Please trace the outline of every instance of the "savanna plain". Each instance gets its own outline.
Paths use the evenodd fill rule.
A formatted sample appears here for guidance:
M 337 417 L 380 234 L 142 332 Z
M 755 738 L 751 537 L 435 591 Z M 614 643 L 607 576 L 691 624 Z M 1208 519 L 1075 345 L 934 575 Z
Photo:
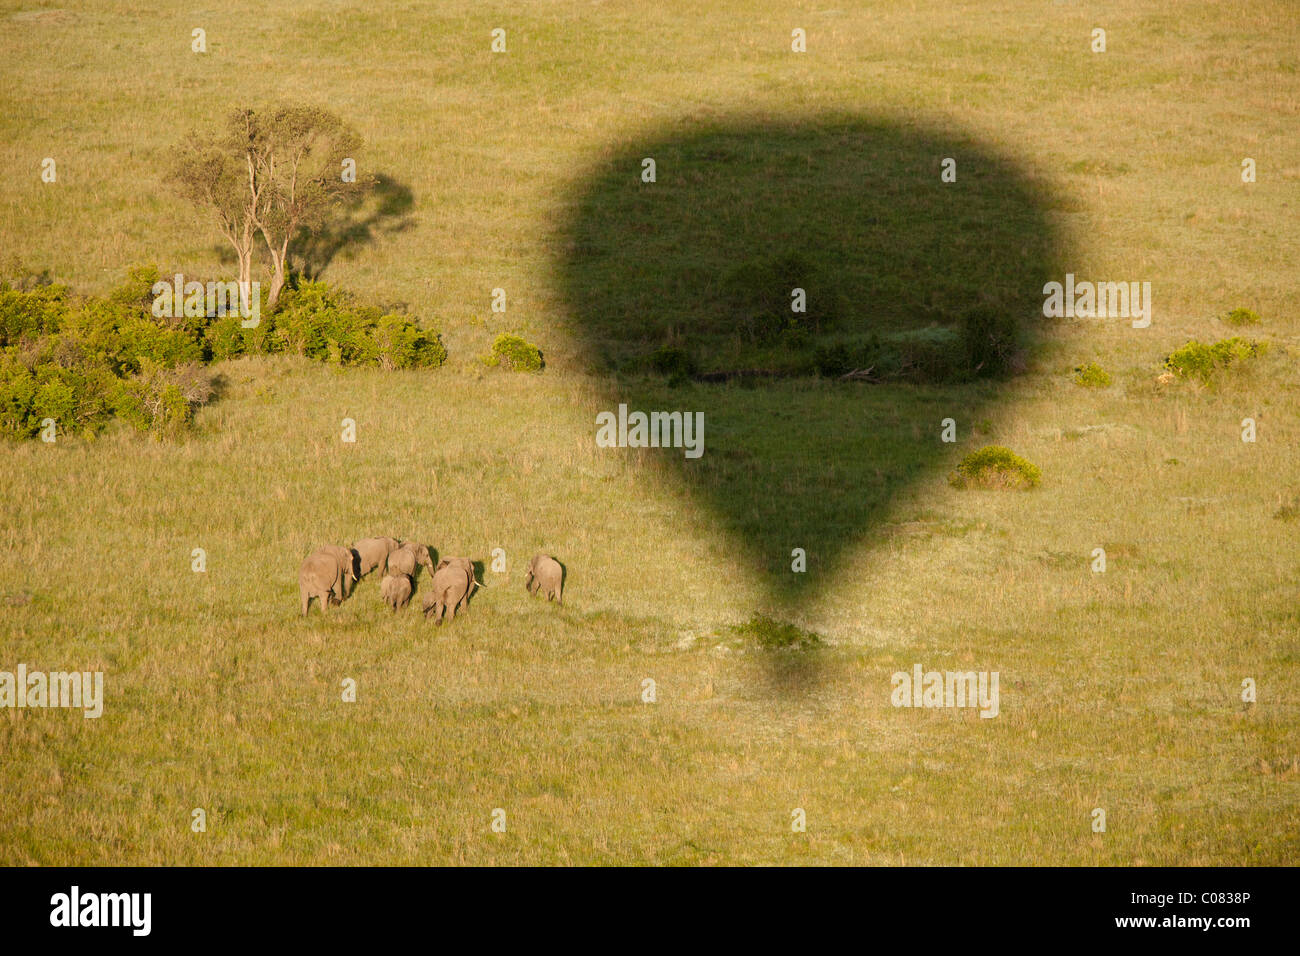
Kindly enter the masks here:
M 0 0 L 0 260 L 18 259 L 85 294 L 105 294 L 137 263 L 200 276 L 223 270 L 220 236 L 164 179 L 169 152 L 240 106 L 302 101 L 334 110 L 365 137 L 361 163 L 404 198 L 372 212 L 320 276 L 369 300 L 402 303 L 447 344 L 447 364 L 427 371 L 344 368 L 280 352 L 217 363 L 218 389 L 185 435 L 160 442 L 118 423 L 97 434 L 0 443 L 0 669 L 104 671 L 105 711 L 0 711 L 0 862 L 10 865 L 206 864 L 1294 864 L 1300 845 L 1300 288 L 1300 19 L 1292 2 L 873 2 L 503 3 L 303 0 L 218 5 L 92 0 L 65 6 Z M 776 255 L 790 236 L 843 327 L 942 325 L 991 266 L 1016 303 L 1041 309 L 1043 278 L 1151 282 L 1152 320 L 1036 318 L 1022 369 L 1004 380 L 870 382 L 836 375 L 670 380 L 626 364 L 635 352 L 684 342 L 719 318 L 708 297 L 673 297 L 727 272 L 742 242 Z M 369 576 L 341 606 L 299 615 L 296 569 L 308 551 L 373 535 L 409 538 L 483 562 L 483 588 L 454 622 L 436 629 L 414 608 L 391 614 Z M 596 447 L 594 417 L 618 406 L 704 412 L 704 452 Z M 892 706 L 891 674 L 923 669 L 1000 673 L 1000 713 Z M 967 451 L 1005 445 L 1042 469 L 1032 491 L 953 487 L 948 476 Z M 1164 359 L 1185 343 L 1243 335 L 1268 351 L 1204 381 L 1169 374 Z M 487 367 L 480 359 L 504 331 L 538 344 L 547 364 L 535 375 Z M 568 568 L 563 607 L 527 595 L 522 572 L 542 549 Z M 1078 385 L 1075 370 L 1092 361 L 1111 374 L 1103 388 Z M 1245 331 L 1222 320 L 1237 307 L 1261 317 Z M 57 158 L 58 182 L 41 182 L 43 158 Z M 642 182 L 642 158 L 657 159 L 657 182 Z M 206 30 L 207 53 L 191 52 L 193 28 Z

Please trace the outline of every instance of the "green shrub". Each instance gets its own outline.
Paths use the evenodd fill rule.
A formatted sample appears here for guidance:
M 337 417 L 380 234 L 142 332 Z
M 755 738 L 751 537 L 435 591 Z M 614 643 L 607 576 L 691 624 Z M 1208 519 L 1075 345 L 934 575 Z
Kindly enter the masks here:
M 203 357 L 203 344 L 188 329 L 169 327 L 151 319 L 127 317 L 118 325 L 118 342 L 117 361 L 122 368 L 132 372 L 139 371 L 146 360 L 167 367 L 201 361 Z
M 446 362 L 446 350 L 437 334 L 423 329 L 407 316 L 355 304 L 351 297 L 318 282 L 305 282 L 282 297 L 283 308 L 274 317 L 263 312 L 259 326 L 245 330 L 238 315 L 153 316 L 153 286 L 159 280 L 157 267 L 141 266 L 130 269 L 125 280 L 105 297 L 90 297 L 71 302 L 67 290 L 40 277 L 0 284 L 0 434 L 18 439 L 36 436 L 43 418 L 54 418 L 62 431 L 94 434 L 114 415 L 158 437 L 173 437 L 190 426 L 196 408 L 209 400 L 213 386 L 201 363 L 285 347 L 321 361 L 392 368 L 436 367 Z
M 761 614 L 754 614 L 749 621 L 734 628 L 738 634 L 755 642 L 760 648 L 770 651 L 801 651 L 814 649 L 822 645 L 822 639 L 818 634 L 801 629 L 794 625 L 776 620 Z
M 667 377 L 669 383 L 674 385 L 686 382 L 698 373 L 698 368 L 693 358 L 688 351 L 680 347 L 662 346 L 651 354 L 649 360 L 650 367 L 658 374 Z
M 424 329 L 408 316 L 384 312 L 377 307 L 357 305 L 351 297 L 320 282 L 304 281 L 295 289 L 286 291 L 274 316 L 274 338 L 282 347 L 308 357 L 346 366 L 378 366 L 388 369 L 438 367 L 445 363 L 448 352 L 437 333 Z
M 723 278 L 721 285 L 722 301 L 717 304 L 717 313 L 724 317 L 729 331 L 737 333 L 743 331 L 750 342 L 763 343 L 783 342 L 794 347 L 806 346 L 810 335 L 817 334 L 834 324 L 839 308 L 838 300 L 834 292 L 817 281 L 816 269 L 810 261 L 800 253 L 794 252 L 761 260 L 747 261 L 733 269 Z M 796 287 L 805 291 L 805 312 L 793 312 L 792 292 Z
M 849 373 L 854 370 L 853 360 L 854 354 L 848 344 L 841 342 L 818 346 L 814 354 L 814 364 L 819 375 L 827 377 L 838 377 Z
M 192 422 L 196 409 L 207 402 L 213 393 L 212 377 L 197 363 L 170 368 L 146 360 L 141 372 L 127 380 L 119 382 L 113 396 L 113 411 L 138 430 L 147 431 L 157 438 L 175 438 L 188 429 Z
M 37 387 L 35 376 L 13 356 L 5 355 L 0 361 L 0 432 L 7 436 L 23 438 L 35 436 L 38 427 L 32 428 L 32 407 L 35 399 Z
M 249 331 L 242 327 L 239 315 L 226 315 L 213 320 L 204 331 L 204 337 L 211 361 L 220 361 L 236 357 L 256 350 L 250 348 L 245 333 Z
M 84 353 L 80 353 L 71 361 L 65 353 L 63 363 L 34 353 L 22 355 L 9 348 L 0 358 L 0 433 L 13 438 L 30 438 L 38 434 L 43 418 L 53 418 L 62 432 L 92 434 L 101 428 L 111 415 L 111 398 L 116 377 L 109 367 L 84 360 Z
M 1082 387 L 1091 388 L 1106 388 L 1112 383 L 1111 375 L 1095 362 L 1089 362 L 1075 369 L 1074 382 Z
M 1198 380 L 1204 384 L 1211 384 L 1224 370 L 1264 353 L 1267 349 L 1267 344 L 1235 337 L 1211 344 L 1205 344 L 1193 339 L 1166 357 L 1165 366 L 1179 377 Z
M 0 284 L 0 348 L 59 331 L 69 308 L 67 287 L 53 284 L 38 286 L 29 291 L 22 291 L 5 282 Z
M 936 326 L 896 333 L 886 338 L 877 361 L 881 372 L 909 380 L 923 382 L 944 382 L 963 378 L 968 372 L 963 337 L 950 328 Z
M 972 452 L 965 456 L 950 477 L 950 482 L 954 487 L 965 488 L 1017 489 L 1026 490 L 1037 487 L 1041 480 L 1041 472 L 1039 468 L 1005 447 L 989 445 Z
M 1258 324 L 1262 321 L 1260 316 L 1250 308 L 1239 307 L 1232 310 L 1221 317 L 1224 322 L 1231 325 L 1238 326 L 1253 325 Z
M 160 279 L 159 269 L 153 265 L 142 265 L 128 268 L 126 276 L 122 282 L 111 290 L 107 298 L 110 303 L 121 306 L 134 315 L 151 317 L 155 296 L 152 288 Z M 178 325 L 186 324 L 186 318 L 167 318 L 159 320 Z M 202 323 L 200 319 L 192 328 L 200 327 Z
M 343 297 L 323 282 L 304 281 L 296 288 L 286 289 L 280 299 L 277 310 L 275 335 L 279 346 L 303 356 L 319 360 L 329 359 L 330 343 L 334 342 L 341 355 L 340 338 L 345 337 L 351 323 Z
M 404 316 L 389 314 L 381 317 L 374 334 L 378 348 L 379 364 L 386 369 L 432 368 L 442 366 L 447 358 L 447 351 L 438 334 L 426 331 Z
M 495 340 L 490 353 L 482 359 L 484 364 L 490 367 L 502 366 L 510 370 L 520 372 L 540 372 L 543 367 L 543 358 L 539 349 L 518 336 L 509 334 L 499 334 Z
M 1021 351 L 1019 323 L 1011 313 L 988 306 L 982 306 L 971 310 L 962 317 L 961 334 L 968 369 L 971 374 L 982 377 L 1000 377 L 1015 371 Z

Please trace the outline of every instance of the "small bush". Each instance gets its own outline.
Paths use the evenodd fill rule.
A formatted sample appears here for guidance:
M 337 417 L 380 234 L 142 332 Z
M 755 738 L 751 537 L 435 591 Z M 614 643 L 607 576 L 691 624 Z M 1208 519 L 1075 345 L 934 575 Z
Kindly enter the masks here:
M 1095 362 L 1089 362 L 1075 369 L 1074 382 L 1078 385 L 1088 388 L 1104 388 L 1111 385 L 1112 381 L 1111 375 Z
M 969 378 L 971 373 L 967 365 L 966 348 L 961 332 L 951 327 L 929 326 L 890 333 L 882 337 L 878 332 L 858 343 L 836 342 L 816 347 L 811 365 L 821 376 L 837 378 L 855 371 L 869 373 L 864 377 L 872 381 L 954 382 Z
M 204 338 L 212 361 L 220 361 L 230 359 L 257 350 L 251 347 L 245 333 L 252 330 L 244 330 L 239 315 L 227 315 L 213 320 L 204 331 Z
M 822 283 L 812 262 L 798 251 L 763 259 L 743 262 L 723 277 L 720 285 L 721 299 L 716 305 L 717 313 L 725 317 L 726 329 L 738 337 L 742 331 L 750 343 L 771 344 L 779 342 L 794 348 L 806 346 L 811 337 L 834 325 L 840 308 L 838 296 L 828 283 Z M 804 312 L 794 312 L 792 294 L 797 287 L 805 292 Z
M 147 431 L 157 438 L 175 438 L 188 429 L 193 420 L 195 410 L 208 401 L 214 391 L 211 376 L 197 362 L 171 369 L 147 360 L 141 372 L 119 385 L 114 395 L 114 412 L 140 431 Z
M 688 351 L 680 347 L 664 346 L 654 351 L 649 358 L 649 366 L 658 374 L 666 377 L 671 385 L 684 383 L 697 374 L 698 370 L 696 363 Z
M 428 332 L 406 317 L 394 314 L 388 314 L 381 317 L 374 332 L 374 337 L 378 347 L 378 363 L 385 369 L 432 368 L 443 366 L 449 354 L 437 333 Z
M 1285 521 L 1291 521 L 1300 519 L 1300 500 L 1294 500 L 1286 504 L 1280 506 L 1273 514 L 1273 518 Z
M 496 339 L 489 354 L 481 360 L 489 367 L 503 367 L 509 370 L 519 372 L 540 372 L 543 367 L 543 358 L 539 349 L 519 336 L 508 334 L 499 334 Z
M 58 331 L 69 308 L 68 287 L 50 284 L 38 286 L 26 292 L 5 282 L 0 284 L 0 347 L 12 345 Z
M 1005 447 L 989 445 L 972 452 L 963 458 L 950 478 L 950 482 L 954 487 L 963 488 L 1015 489 L 1026 490 L 1037 487 L 1041 480 L 1041 472 L 1039 468 Z
M 814 356 L 814 364 L 819 374 L 826 377 L 838 377 L 846 374 L 854 370 L 853 365 L 854 353 L 846 343 L 841 342 L 817 347 Z
M 1211 384 L 1224 370 L 1266 352 L 1267 344 L 1234 337 L 1211 344 L 1207 344 L 1192 340 L 1166 357 L 1165 366 L 1180 378 L 1197 380 L 1204 384 Z
M 749 621 L 736 627 L 736 633 L 752 640 L 761 648 L 770 651 L 800 651 L 818 648 L 823 642 L 819 635 L 799 628 L 786 622 L 781 622 L 760 614 L 754 614 Z
M 966 366 L 967 355 L 963 337 L 952 329 L 936 326 L 896 333 L 885 340 L 889 350 L 882 349 L 876 360 L 882 371 L 907 380 L 923 382 L 944 382 L 957 380 L 966 376 L 969 370 Z
M 961 330 L 966 359 L 970 373 L 982 377 L 1000 377 L 1015 371 L 1018 364 L 1021 348 L 1019 324 L 1011 313 L 990 307 L 982 306 L 971 310 L 963 317 Z
M 1222 321 L 1233 326 L 1243 326 L 1260 324 L 1261 318 L 1258 314 L 1249 308 L 1240 307 L 1232 310 L 1221 317 Z

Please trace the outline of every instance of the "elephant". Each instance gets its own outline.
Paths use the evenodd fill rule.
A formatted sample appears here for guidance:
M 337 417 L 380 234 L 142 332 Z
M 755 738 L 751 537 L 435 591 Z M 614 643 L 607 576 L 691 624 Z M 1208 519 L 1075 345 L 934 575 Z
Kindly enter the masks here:
M 353 548 L 360 556 L 360 576 L 367 574 L 376 569 L 383 573 L 389 553 L 398 548 L 401 544 L 398 540 L 387 537 L 369 537 L 355 543 Z
M 441 625 L 445 613 L 450 609 L 450 619 L 454 620 L 457 606 L 464 607 L 473 575 L 458 564 L 453 564 L 450 559 L 444 559 L 439 564 L 434 574 L 429 592 L 425 594 L 422 604 L 426 619 L 433 615 L 436 625 Z
M 559 604 L 563 605 L 562 591 L 564 575 L 564 567 L 552 557 L 546 554 L 538 553 L 529 563 L 525 577 L 525 585 L 531 595 L 536 595 L 539 590 L 546 594 L 548 602 L 554 598 Z
M 411 577 L 415 576 L 417 564 L 424 567 L 432 574 L 435 570 L 428 546 L 412 542 L 403 542 L 400 547 L 390 552 L 387 556 L 386 573 L 400 573 Z
M 469 577 L 470 583 L 465 595 L 457 606 L 457 610 L 463 610 L 467 607 L 470 596 L 479 588 L 483 586 L 475 577 L 475 568 L 471 559 L 463 557 L 448 557 L 439 562 L 439 569 L 445 565 L 463 569 Z
M 408 604 L 412 593 L 412 580 L 407 574 L 398 573 L 385 575 L 381 584 L 381 593 L 385 601 L 395 612 Z
M 356 551 L 335 546 L 327 545 L 307 556 L 300 567 L 299 580 L 302 614 L 306 617 L 311 597 L 317 598 L 324 614 L 332 597 L 341 603 L 347 592 L 347 582 L 356 580 L 359 575 L 360 558 Z

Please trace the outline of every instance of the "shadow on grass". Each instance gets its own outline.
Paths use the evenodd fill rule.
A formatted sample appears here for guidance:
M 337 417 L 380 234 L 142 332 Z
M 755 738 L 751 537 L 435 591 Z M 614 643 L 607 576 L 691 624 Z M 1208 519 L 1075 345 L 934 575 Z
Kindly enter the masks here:
M 767 588 L 773 608 L 803 602 L 822 588 L 855 586 L 833 574 L 841 555 L 881 521 L 899 490 L 942 474 L 954 455 L 940 439 L 942 418 L 954 418 L 960 442 L 998 406 L 1004 382 L 1021 371 L 1043 333 L 1042 288 L 1069 257 L 1045 217 L 1052 196 L 1018 165 L 962 133 L 841 116 L 821 120 L 730 122 L 649 138 L 600 160 L 577 185 L 570 218 L 560 225 L 560 280 L 572 331 L 591 366 L 609 375 L 606 410 L 704 412 L 704 454 L 696 460 L 663 448 L 647 456 L 652 473 L 686 490 L 730 535 Z M 806 550 L 807 572 L 792 572 L 795 548 Z M 947 157 L 956 161 L 956 182 L 940 179 Z M 642 181 L 646 158 L 655 160 L 656 183 Z M 805 311 L 795 311 L 796 289 L 803 289 Z
M 410 188 L 387 174 L 377 174 L 373 189 L 349 195 L 346 200 L 327 215 L 324 221 L 298 230 L 290 246 L 291 281 L 301 278 L 316 280 L 340 256 L 347 257 L 384 236 L 405 231 L 414 226 L 414 195 Z M 226 242 L 213 247 L 214 254 L 225 267 L 236 266 L 237 258 Z M 266 257 L 260 238 L 256 250 L 258 256 Z

